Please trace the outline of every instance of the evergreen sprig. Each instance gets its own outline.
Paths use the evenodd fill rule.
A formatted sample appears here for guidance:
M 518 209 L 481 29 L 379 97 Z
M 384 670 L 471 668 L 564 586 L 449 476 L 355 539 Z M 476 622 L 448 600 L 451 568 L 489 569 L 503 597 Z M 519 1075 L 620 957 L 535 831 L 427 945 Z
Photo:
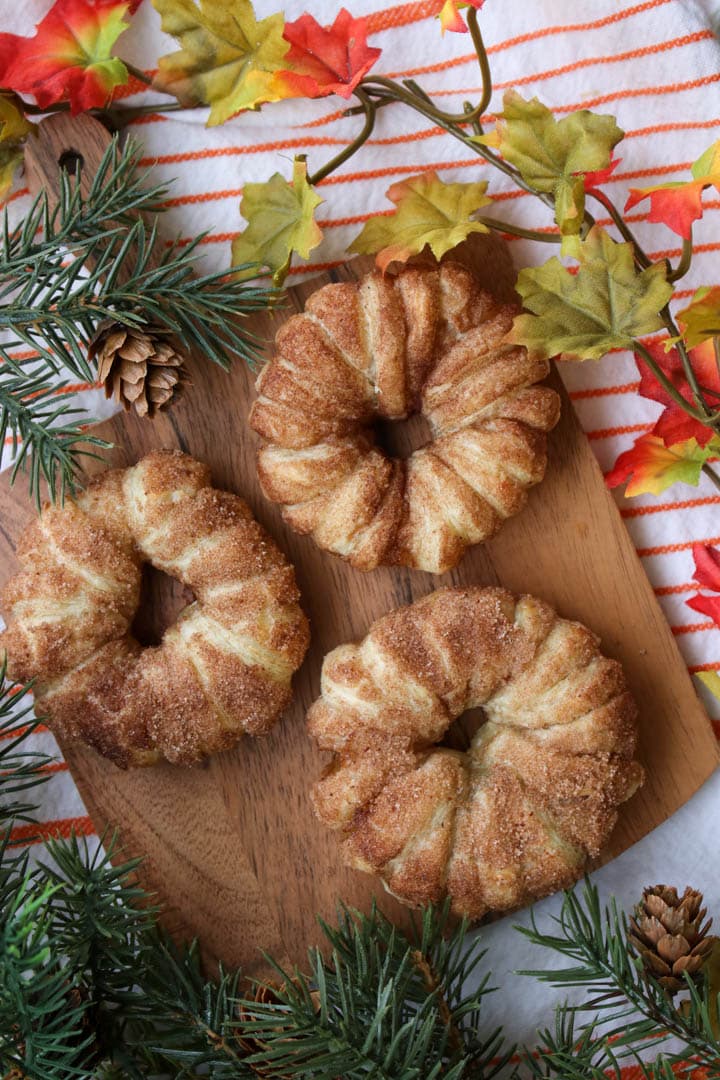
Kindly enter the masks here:
M 198 944 L 176 945 L 158 925 L 158 912 L 136 879 L 137 861 L 121 863 L 114 839 L 93 854 L 84 840 L 48 841 L 43 859 L 31 865 L 26 851 L 10 844 L 12 823 L 32 816 L 27 790 L 46 779 L 48 759 L 23 745 L 34 726 L 20 688 L 3 679 L 0 699 L 0 1075 L 18 1080 L 165 1080 L 206 1076 L 223 1080 L 249 1080 L 254 1077 L 326 1080 L 481 1080 L 510 1075 L 513 1080 L 620 1080 L 621 1068 L 631 1061 L 646 1080 L 672 1080 L 702 1066 L 705 1080 L 720 1079 L 716 989 L 706 973 L 697 986 L 688 978 L 686 999 L 678 1006 L 634 955 L 627 938 L 627 921 L 614 902 L 603 904 L 593 884 L 566 894 L 561 913 L 547 931 L 532 922 L 525 937 L 567 963 L 565 967 L 523 973 L 560 987 L 587 990 L 586 1000 L 557 1008 L 554 1023 L 538 1032 L 538 1046 L 511 1057 L 499 1030 L 485 1029 L 482 1003 L 491 989 L 484 951 L 466 939 L 466 925 L 451 925 L 447 908 L 426 908 L 412 931 L 404 934 L 375 909 L 368 915 L 341 908 L 336 925 L 322 924 L 327 950 L 311 950 L 306 971 L 290 971 L 273 961 L 274 979 L 253 992 L 237 970 L 206 973 Z
M 578 1004 L 562 1006 L 561 1022 L 554 1033 L 543 1032 L 544 1049 L 535 1062 L 527 1061 L 536 1076 L 588 1076 L 619 1075 L 619 1064 L 630 1058 L 648 1080 L 661 1080 L 686 1075 L 700 1067 L 707 1069 L 707 1078 L 720 1078 L 720 1040 L 715 1019 L 720 1002 L 716 989 L 706 977 L 698 988 L 687 974 L 687 998 L 678 1009 L 672 998 L 645 969 L 629 944 L 627 918 L 613 899 L 602 905 L 597 888 L 587 878 L 582 888 L 566 893 L 560 914 L 553 919 L 555 932 L 540 931 L 533 915 L 530 928 L 517 928 L 534 944 L 570 961 L 566 967 L 521 972 L 560 989 L 584 989 L 589 996 Z M 570 1072 L 566 1059 L 577 1057 L 577 1046 L 581 1048 L 586 1072 Z M 659 1046 L 659 1057 L 648 1063 L 648 1054 Z M 672 1040 L 677 1040 L 678 1050 L 668 1048 Z
M 15 462 L 13 480 L 19 470 L 27 471 L 30 491 L 38 501 L 42 477 L 54 501 L 73 489 L 82 456 L 106 445 L 67 418 L 79 412 L 68 405 L 69 388 L 52 384 L 63 371 L 80 380 L 95 381 L 96 373 L 88 358 L 88 346 L 101 322 L 109 318 L 126 326 L 151 326 L 171 332 L 186 350 L 192 350 L 227 370 L 234 357 L 253 365 L 258 356 L 259 341 L 243 323 L 249 314 L 266 309 L 277 299 L 275 289 L 245 284 L 238 275 L 246 266 L 197 276 L 203 233 L 186 246 L 179 241 L 167 245 L 159 235 L 157 217 L 168 189 L 161 185 L 145 186 L 146 171 L 139 166 L 140 150 L 130 140 L 122 147 L 114 138 L 85 194 L 80 175 L 60 170 L 59 198 L 54 207 L 46 191 L 39 194 L 20 226 L 12 230 L 6 210 L 0 229 L 0 359 L 7 374 L 0 382 L 0 435 L 12 440 Z

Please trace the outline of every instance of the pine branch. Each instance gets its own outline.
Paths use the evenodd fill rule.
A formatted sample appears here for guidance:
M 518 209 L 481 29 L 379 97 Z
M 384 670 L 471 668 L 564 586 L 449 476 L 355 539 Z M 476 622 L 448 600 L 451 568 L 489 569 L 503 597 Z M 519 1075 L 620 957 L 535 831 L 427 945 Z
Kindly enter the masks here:
M 9 681 L 6 674 L 7 658 L 3 658 L 0 668 L 0 858 L 4 853 L 5 846 L 13 846 L 10 835 L 12 826 L 17 821 L 30 822 L 37 805 L 33 802 L 26 800 L 25 794 L 47 781 L 49 775 L 45 770 L 52 760 L 47 754 L 27 749 L 26 742 L 41 722 L 34 718 L 32 702 L 28 698 L 30 685 L 23 686 Z
M 80 380 L 94 382 L 97 374 L 88 359 L 88 348 L 100 323 L 108 318 L 127 326 L 150 327 L 171 332 L 182 345 L 227 369 L 233 356 L 253 364 L 259 355 L 259 340 L 243 326 L 244 318 L 275 303 L 277 292 L 261 286 L 251 287 L 237 279 L 238 269 L 195 276 L 203 235 L 188 245 L 163 243 L 155 219 L 167 190 L 161 185 L 144 187 L 145 172 L 139 168 L 139 150 L 130 142 L 121 149 L 116 138 L 107 150 L 86 195 L 81 191 L 80 180 L 61 170 L 59 200 L 53 209 L 45 191 L 38 196 L 19 229 L 11 230 L 6 210 L 0 231 L 0 361 L 6 373 L 0 381 L 0 437 L 11 441 L 14 458 L 13 482 L 21 470 L 27 473 L 29 490 L 39 506 L 43 478 L 53 501 L 74 490 L 75 480 L 89 447 L 108 447 L 68 418 L 82 411 L 70 408 L 61 387 L 50 384 L 63 371 Z M 26 351 L 18 360 L 17 349 Z
M 490 991 L 485 978 L 473 992 L 462 986 L 485 954 L 465 944 L 466 925 L 455 927 L 447 941 L 443 936 L 448 928 L 448 907 L 439 910 L 431 906 L 424 911 L 421 927 L 408 939 L 375 909 L 368 917 L 342 908 L 337 929 L 321 924 L 333 952 L 328 962 L 318 950 L 311 951 L 309 977 L 276 968 L 281 982 L 270 1001 L 243 1001 L 240 1006 L 243 1017 L 237 1024 L 239 1032 L 253 1038 L 260 1048 L 246 1060 L 269 1077 L 312 1076 L 320 1080 L 373 1076 L 381 1080 L 405 1080 L 494 1076 L 502 1065 L 494 1061 L 500 1045 L 500 1032 L 482 1036 L 479 1027 L 482 997 Z
M 593 1015 L 580 1027 L 580 1034 L 593 1033 L 598 1026 L 600 1041 L 609 1060 L 639 1059 L 640 1051 L 647 1057 L 648 1050 L 677 1038 L 683 1046 L 679 1053 L 662 1053 L 647 1074 L 653 1080 L 665 1077 L 668 1067 L 680 1076 L 692 1058 L 693 1068 L 706 1067 L 714 1075 L 720 1075 L 720 1041 L 713 1028 L 709 985 L 705 979 L 700 990 L 686 974 L 688 998 L 679 1010 L 657 980 L 644 970 L 629 942 L 627 920 L 618 910 L 614 898 L 605 906 L 601 905 L 597 888 L 586 878 L 581 894 L 576 891 L 566 893 L 560 915 L 553 920 L 560 933 L 541 932 L 533 917 L 530 928 L 517 927 L 530 941 L 572 961 L 570 966 L 547 970 L 528 970 L 520 972 L 557 987 L 580 988 L 587 990 L 590 1000 L 564 1007 L 567 1016 Z
M 79 378 L 93 378 L 86 358 L 87 346 L 99 321 L 108 317 L 130 325 L 158 324 L 176 333 L 182 342 L 227 369 L 232 355 L 252 363 L 258 356 L 258 340 L 237 321 L 256 311 L 266 309 L 276 298 L 275 291 L 261 286 L 249 287 L 233 276 L 241 267 L 197 277 L 194 272 L 204 234 L 186 246 L 176 242 L 168 246 L 160 239 L 155 218 L 166 190 L 162 185 L 143 188 L 144 171 L 139 168 L 140 150 L 130 141 L 121 150 L 116 138 L 108 148 L 86 197 L 81 190 L 79 176 L 71 178 L 62 170 L 59 204 L 52 210 L 46 193 L 39 194 L 20 229 L 11 232 L 6 211 L 0 245 L 0 327 L 14 335 L 12 341 L 36 350 L 49 369 L 57 372 L 62 365 Z
M 67 403 L 74 393 L 64 383 L 51 384 L 41 375 L 7 375 L 0 380 L 0 447 L 11 444 L 13 460 L 11 483 L 21 471 L 27 475 L 29 493 L 39 509 L 43 492 L 42 483 L 44 479 L 52 501 L 62 502 L 66 494 L 75 490 L 82 457 L 99 457 L 90 448 L 107 449 L 110 444 L 86 431 L 79 425 L 67 420 L 83 412 Z

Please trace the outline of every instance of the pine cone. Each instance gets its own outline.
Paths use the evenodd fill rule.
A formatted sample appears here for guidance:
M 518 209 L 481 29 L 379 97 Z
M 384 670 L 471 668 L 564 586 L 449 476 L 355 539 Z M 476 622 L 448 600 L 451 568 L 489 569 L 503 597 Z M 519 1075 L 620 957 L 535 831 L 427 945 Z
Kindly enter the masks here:
M 671 994 L 687 988 L 684 972 L 697 980 L 711 952 L 716 939 L 708 934 L 712 922 L 711 918 L 704 922 L 707 908 L 702 908 L 703 894 L 687 886 L 681 899 L 674 887 L 658 885 L 644 889 L 642 902 L 638 904 L 630 921 L 629 940 L 641 959 L 645 970 L 654 976 L 663 988 Z
M 99 380 L 103 383 L 106 397 L 116 399 L 128 411 L 132 406 L 140 416 L 153 418 L 156 413 L 170 404 L 178 394 L 185 376 L 183 356 L 178 352 L 168 331 L 154 326 L 131 327 L 109 320 L 100 325 L 89 347 L 89 360 L 96 360 Z

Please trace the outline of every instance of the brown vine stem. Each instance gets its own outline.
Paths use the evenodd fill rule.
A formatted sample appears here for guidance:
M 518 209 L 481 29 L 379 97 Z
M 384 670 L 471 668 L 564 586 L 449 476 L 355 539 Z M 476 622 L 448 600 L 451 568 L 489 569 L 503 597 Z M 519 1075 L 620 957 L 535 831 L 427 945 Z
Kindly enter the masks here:
M 677 265 L 668 275 L 668 281 L 675 282 L 681 279 L 688 271 L 690 267 L 693 253 L 692 234 L 692 227 L 689 238 L 683 240 L 682 251 L 681 256 Z
M 358 135 L 339 153 L 332 158 L 317 171 L 307 178 L 308 185 L 314 186 L 331 173 L 352 156 L 365 143 L 372 133 L 375 123 L 376 105 L 366 93 L 358 86 L 355 91 L 355 95 L 360 102 L 365 114 L 365 123 Z
M 477 219 L 492 230 L 540 242 L 560 244 L 563 238 L 560 233 L 548 233 L 527 229 L 498 219 L 482 216 Z
M 678 339 L 676 345 L 681 361 L 684 373 L 691 390 L 695 404 L 704 414 L 700 419 L 718 433 L 717 423 L 720 416 L 716 413 L 711 412 L 704 398 L 694 369 L 684 342 L 681 337 L 679 330 L 673 318 L 668 305 L 659 313 L 670 336 Z M 685 409 L 689 411 L 686 402 Z
M 720 491 L 720 476 L 708 463 L 704 463 L 702 467 L 702 471 L 711 481 Z
M 710 417 L 703 404 L 703 411 L 691 405 L 679 392 L 642 342 L 635 340 L 633 346 L 636 352 L 640 353 L 655 377 L 674 401 L 689 415 L 701 423 L 707 424 Z
M 624 240 L 632 244 L 634 249 L 635 261 L 644 269 L 652 265 L 652 261 L 643 250 L 631 229 L 629 228 L 611 199 L 599 190 L 594 189 L 589 192 L 608 212 L 611 218 Z

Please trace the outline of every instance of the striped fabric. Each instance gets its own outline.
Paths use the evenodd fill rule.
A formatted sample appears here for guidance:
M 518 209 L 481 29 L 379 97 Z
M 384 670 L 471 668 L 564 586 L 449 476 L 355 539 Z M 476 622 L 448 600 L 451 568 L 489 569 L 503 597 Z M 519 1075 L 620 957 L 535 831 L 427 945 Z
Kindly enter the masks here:
M 491 111 L 500 107 L 502 90 L 515 86 L 527 96 L 538 95 L 560 117 L 581 106 L 615 114 L 627 137 L 618 149 L 622 162 L 607 187 L 621 208 L 629 186 L 683 178 L 690 164 L 720 133 L 720 47 L 711 27 L 720 24 L 719 0 L 584 0 L 535 0 L 531 3 L 487 0 L 480 17 L 495 80 Z M 266 180 L 275 170 L 289 176 L 293 153 L 307 153 L 312 170 L 346 144 L 359 127 L 359 118 L 342 118 L 339 98 L 308 102 L 283 102 L 207 130 L 203 110 L 142 117 L 131 132 L 144 146 L 144 159 L 156 178 L 172 181 L 165 226 L 168 234 L 188 239 L 208 229 L 203 245 L 209 268 L 229 265 L 231 239 L 243 226 L 237 210 L 244 182 Z M 389 208 L 383 193 L 396 179 L 432 166 L 446 180 L 488 179 L 500 213 L 514 223 L 551 228 L 550 214 L 535 198 L 516 190 L 438 128 L 407 110 L 394 106 L 379 111 L 375 134 L 363 151 L 322 183 L 319 214 L 326 238 L 309 263 L 292 268 L 292 280 L 342 261 L 344 249 L 370 215 Z M 683 603 L 693 593 L 691 545 L 695 539 L 720 544 L 720 496 L 705 478 L 697 490 L 678 486 L 659 498 L 619 499 L 620 510 L 691 671 L 720 670 L 720 632 Z M 442 35 L 432 16 L 438 0 L 383 5 L 380 0 L 347 0 L 354 14 L 367 14 L 371 43 L 384 49 L 377 70 L 397 78 L 414 77 L 442 106 L 456 110 L 480 93 L 480 78 L 467 35 Z M 637 395 L 638 376 L 631 354 L 616 353 L 599 362 L 562 365 L 562 373 L 601 467 L 607 472 L 619 453 L 652 425 L 660 408 Z M 92 826 L 63 764 L 45 793 L 43 833 L 91 832 Z M 718 282 L 720 200 L 707 192 L 705 220 L 696 228 L 695 262 L 678 295 L 685 301 L 698 285 Z M 145 0 L 118 49 L 137 66 L 152 73 L 159 55 L 175 47 L 160 31 L 158 16 Z M 646 203 L 629 217 L 642 243 L 655 256 L 679 257 L 679 239 L 662 225 L 648 225 Z M 48 0 L 28 0 L 23 4 L 3 4 L 2 29 L 26 33 L 49 6 Z M 321 0 L 287 0 L 288 19 L 308 9 L 322 22 L 329 22 L 340 5 Z M 548 247 L 510 238 L 519 266 L 547 259 Z M 108 413 L 96 390 L 79 385 L 78 398 L 99 417 Z M 124 92 L 127 102 L 151 102 L 154 98 L 133 81 Z M 12 215 L 22 214 L 29 202 L 22 187 L 13 195 Z M 267 16 L 280 0 L 256 0 L 257 13 Z M 37 741 L 52 746 L 50 733 L 40 733 Z

